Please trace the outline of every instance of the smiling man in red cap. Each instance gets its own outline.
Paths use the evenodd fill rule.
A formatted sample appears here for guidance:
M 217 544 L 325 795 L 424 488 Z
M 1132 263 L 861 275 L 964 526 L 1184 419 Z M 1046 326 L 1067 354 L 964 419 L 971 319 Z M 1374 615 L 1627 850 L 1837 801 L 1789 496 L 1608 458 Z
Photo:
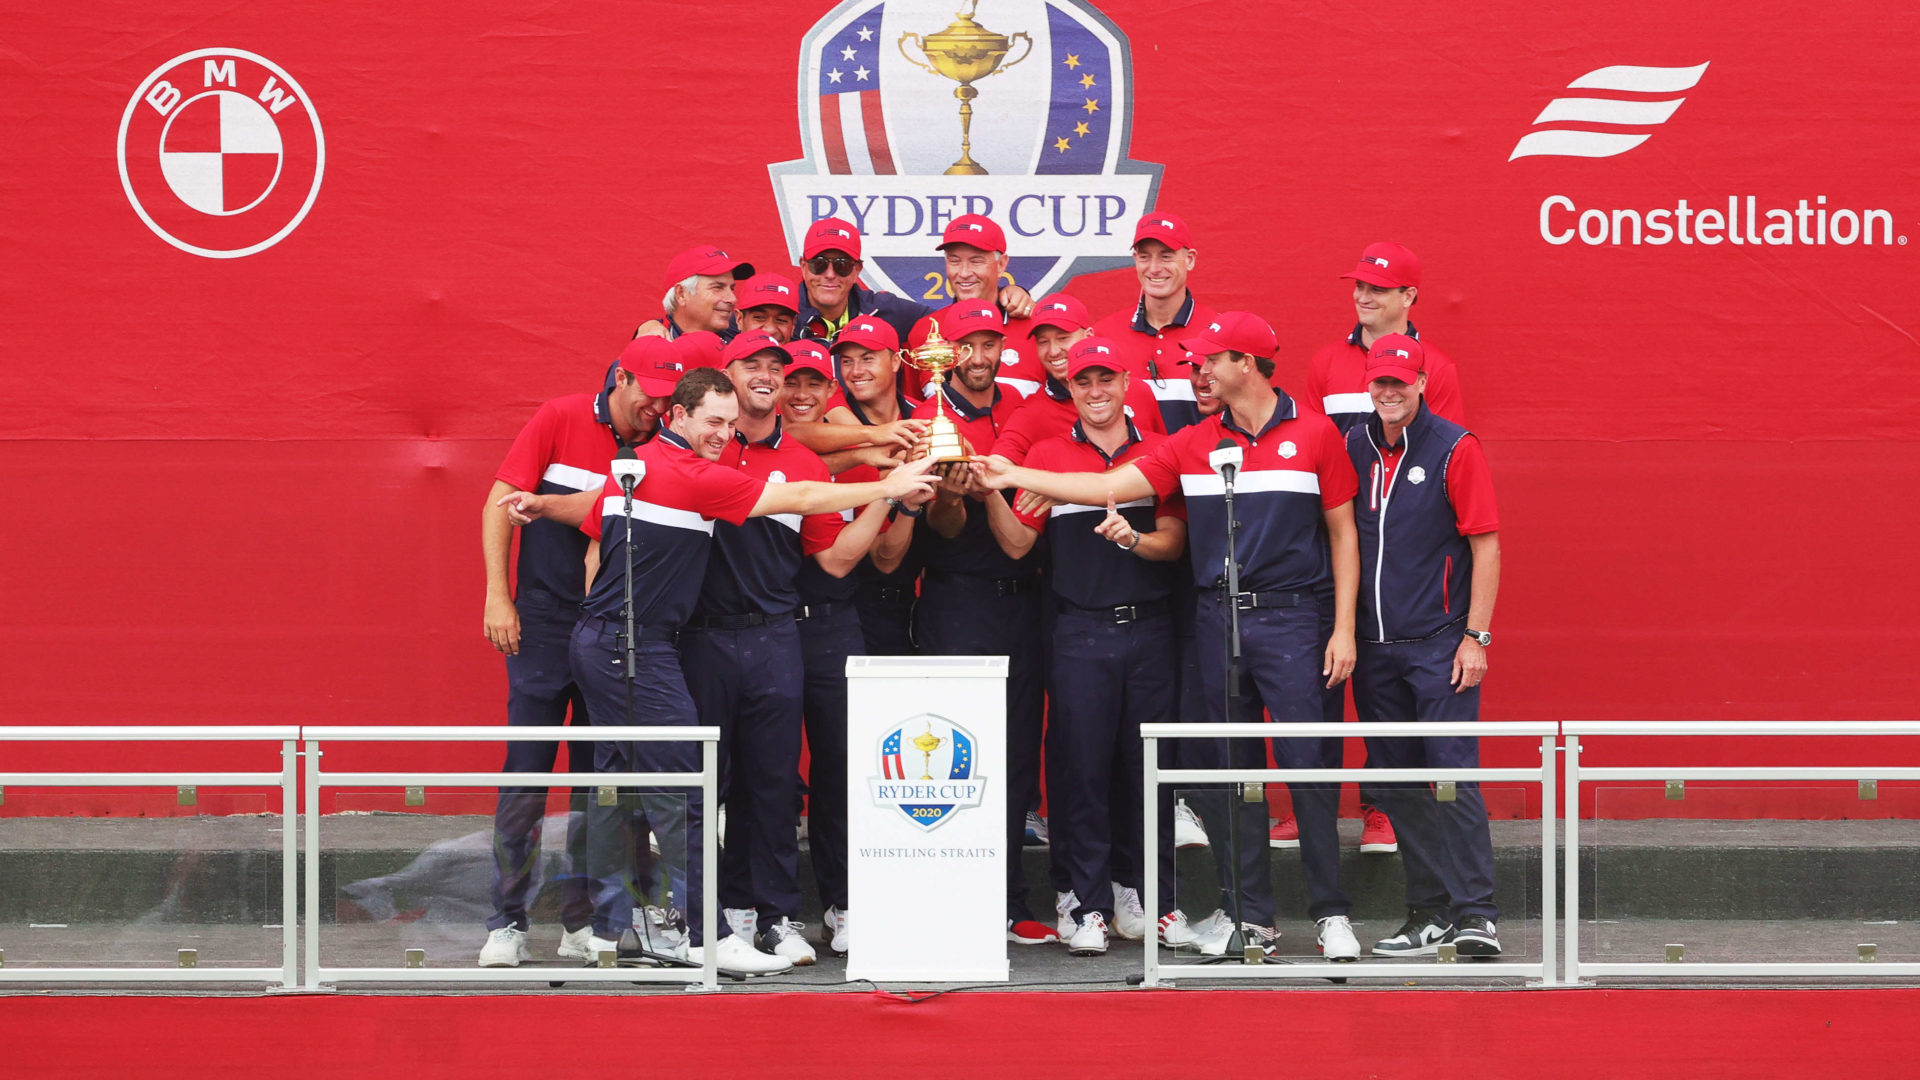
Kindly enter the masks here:
M 918 320 L 906 338 L 910 347 L 917 347 L 924 342 L 934 321 L 940 324 L 943 336 L 952 341 L 954 333 L 946 327 L 960 305 L 977 301 L 992 303 L 1001 312 L 1005 339 L 1000 354 L 996 382 L 1022 398 L 1039 390 L 1045 375 L 1028 341 L 1029 328 L 1027 320 L 1034 305 L 1024 290 L 999 284 L 1008 266 L 1007 242 L 1000 226 L 984 215 L 970 214 L 957 217 L 947 225 L 936 248 L 944 254 L 946 286 L 955 303 Z M 915 389 L 924 390 L 924 379 L 916 370 L 913 382 Z
M 1269 384 L 1278 342 L 1269 324 L 1249 312 L 1227 312 L 1197 327 L 1182 345 L 1198 356 L 1223 405 L 1221 412 L 1172 436 L 1141 457 L 1107 472 L 1050 473 L 991 457 L 975 459 L 975 474 L 989 489 L 1020 487 L 1059 501 L 1087 505 L 1184 494 L 1187 505 L 1194 581 L 1198 592 L 1199 667 L 1212 720 L 1258 723 L 1263 706 L 1276 722 L 1321 721 L 1323 691 L 1352 674 L 1359 565 L 1353 503 L 1358 481 L 1338 432 L 1322 415 L 1300 412 L 1290 397 Z M 1302 863 L 1321 950 L 1331 959 L 1357 960 L 1360 950 L 1349 921 L 1351 902 L 1340 886 L 1336 784 L 1289 784 L 1302 827 Z M 1238 908 L 1248 942 L 1271 952 L 1277 935 L 1267 846 L 1241 843 Z M 1340 761 L 1339 739 L 1273 739 L 1271 751 L 1284 768 L 1330 768 Z M 1223 572 L 1229 543 L 1224 476 L 1212 465 L 1215 451 L 1239 450 L 1234 519 L 1240 591 L 1229 596 Z M 1229 611 L 1236 611 L 1244 646 L 1234 698 L 1227 694 Z M 1225 750 L 1233 767 L 1260 768 L 1266 759 L 1257 740 L 1235 738 Z M 1241 832 L 1254 837 L 1266 823 L 1264 805 L 1234 802 L 1252 815 Z M 1222 933 L 1199 943 L 1218 952 L 1228 938 Z
M 799 286 L 791 279 L 776 273 L 759 273 L 741 282 L 735 287 L 735 318 L 740 333 L 762 330 L 784 343 L 794 339 L 799 298 Z
M 733 258 L 720 247 L 701 245 L 681 252 L 670 260 L 666 273 L 666 290 L 662 300 L 663 319 L 650 320 L 636 330 L 635 336 L 658 335 L 671 339 L 695 331 L 710 331 L 730 340 L 736 331 L 733 321 L 736 304 L 735 283 L 754 277 L 754 268 L 749 264 Z
M 1028 322 L 1031 346 L 1045 374 L 1041 390 L 1028 396 L 995 443 L 995 452 L 1018 464 L 1024 463 L 1026 452 L 1039 442 L 1068 433 L 1079 416 L 1067 383 L 1070 351 L 1077 342 L 1092 336 L 1091 321 L 1084 304 L 1070 294 L 1058 293 L 1040 300 Z M 1129 417 L 1144 432 L 1165 434 L 1157 403 L 1143 379 L 1130 379 L 1126 381 L 1125 402 Z
M 1179 344 L 1191 326 L 1204 326 L 1216 317 L 1212 309 L 1194 299 L 1187 282 L 1198 258 L 1189 228 L 1179 215 L 1156 210 L 1138 220 L 1132 251 L 1140 295 L 1136 303 L 1096 322 L 1093 332 L 1118 344 L 1134 378 L 1146 382 L 1159 404 L 1165 429 L 1171 434 L 1199 420 L 1187 374 L 1179 365 L 1186 355 Z

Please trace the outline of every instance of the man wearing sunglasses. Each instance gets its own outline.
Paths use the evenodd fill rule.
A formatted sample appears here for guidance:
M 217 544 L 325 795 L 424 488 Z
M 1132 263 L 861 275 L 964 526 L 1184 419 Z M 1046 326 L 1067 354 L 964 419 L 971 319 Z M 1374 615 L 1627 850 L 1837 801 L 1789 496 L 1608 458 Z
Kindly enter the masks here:
M 1186 283 L 1198 257 L 1188 227 L 1180 216 L 1156 210 L 1139 219 L 1133 245 L 1134 264 L 1141 292 L 1136 304 L 1109 315 L 1094 325 L 1094 334 L 1116 343 L 1135 381 L 1144 380 L 1159 403 L 1166 432 L 1172 434 L 1199 421 L 1187 370 L 1180 366 L 1186 355 L 1179 342 L 1189 336 L 1187 326 L 1209 326 L 1217 314 L 1193 296 Z

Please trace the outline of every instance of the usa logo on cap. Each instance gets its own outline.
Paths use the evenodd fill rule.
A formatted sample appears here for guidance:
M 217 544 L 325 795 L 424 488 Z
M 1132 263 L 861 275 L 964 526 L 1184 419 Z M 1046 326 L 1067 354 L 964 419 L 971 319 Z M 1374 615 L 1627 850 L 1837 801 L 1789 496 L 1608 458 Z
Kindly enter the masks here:
M 1209 326 L 1210 332 L 1219 332 L 1223 329 L 1221 323 L 1217 322 L 1212 322 Z
M 1399 358 L 1410 358 L 1410 352 L 1400 349 L 1391 349 L 1386 352 Z
M 1091 0 L 1020 0 L 1016 3 L 954 5 L 948 0 L 842 0 L 810 28 L 800 43 L 797 79 L 802 158 L 768 167 L 791 250 L 797 254 L 812 222 L 834 217 L 848 222 L 862 237 L 867 284 L 907 295 L 922 295 L 927 281 L 943 281 L 944 259 L 928 245 L 954 219 L 970 212 L 989 217 L 1007 230 L 1012 281 L 1037 297 L 1076 274 L 1131 266 L 1127 250 L 1136 221 L 1153 210 L 1163 166 L 1130 158 L 1134 87 L 1128 38 Z M 970 111 L 965 128 L 957 90 Z
M 1390 265 L 1390 261 L 1386 258 L 1375 256 L 1363 256 L 1361 261 L 1373 264 L 1382 268 L 1386 268 Z

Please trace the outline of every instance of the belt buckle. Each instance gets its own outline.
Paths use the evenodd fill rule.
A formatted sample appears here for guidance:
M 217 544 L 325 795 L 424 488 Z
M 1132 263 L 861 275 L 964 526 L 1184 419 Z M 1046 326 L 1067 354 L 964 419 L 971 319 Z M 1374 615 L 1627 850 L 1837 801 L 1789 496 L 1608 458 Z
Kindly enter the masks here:
M 1257 609 L 1257 593 L 1247 592 L 1234 594 L 1233 599 L 1235 608 L 1240 611 L 1248 611 Z
M 1138 618 L 1138 608 L 1134 606 L 1117 606 L 1110 610 L 1115 625 L 1121 625 L 1130 623 Z

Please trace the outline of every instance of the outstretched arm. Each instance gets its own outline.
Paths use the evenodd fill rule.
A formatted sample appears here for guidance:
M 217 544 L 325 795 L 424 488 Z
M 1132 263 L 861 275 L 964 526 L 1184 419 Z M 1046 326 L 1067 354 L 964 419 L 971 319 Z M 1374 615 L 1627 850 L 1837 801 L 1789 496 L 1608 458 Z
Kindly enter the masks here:
M 780 514 L 821 514 L 862 507 L 869 503 L 890 498 L 903 498 L 918 492 L 931 491 L 935 482 L 928 474 L 934 463 L 928 458 L 897 467 L 880 481 L 848 484 L 816 481 L 803 481 L 767 484 L 748 516 L 759 517 Z
M 1124 502 L 1151 497 L 1156 493 L 1145 475 L 1135 464 L 1126 464 L 1104 473 L 1052 473 L 1023 466 L 1016 466 L 997 454 L 972 458 L 972 469 L 979 483 L 988 489 L 1002 490 L 1015 487 L 1061 502 L 1101 507 L 1110 500 Z

